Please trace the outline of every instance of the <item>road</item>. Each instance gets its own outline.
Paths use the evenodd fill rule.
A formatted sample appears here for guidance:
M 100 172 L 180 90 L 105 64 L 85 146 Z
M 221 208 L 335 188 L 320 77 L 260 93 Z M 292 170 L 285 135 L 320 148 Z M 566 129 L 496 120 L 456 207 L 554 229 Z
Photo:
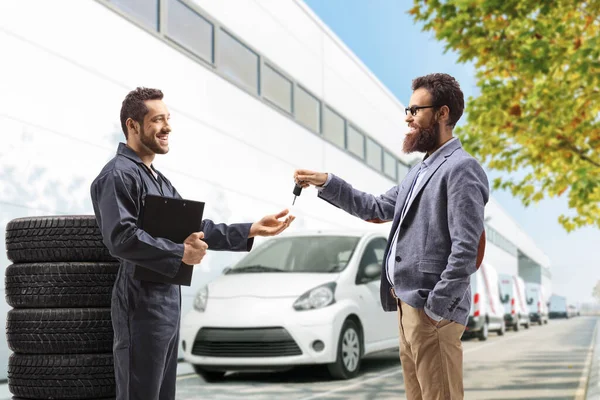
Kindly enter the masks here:
M 586 365 L 591 359 L 591 344 L 599 319 L 590 317 L 580 317 L 567 320 L 552 320 L 545 326 L 533 326 L 528 330 L 517 332 L 508 332 L 502 337 L 491 334 L 485 343 L 475 339 L 463 340 L 464 357 L 465 399 L 481 400 L 492 399 L 521 399 L 554 400 L 580 399 L 583 393 L 587 375 Z M 397 352 L 389 352 L 368 357 L 364 361 L 362 375 L 350 381 L 330 381 L 322 367 L 308 367 L 277 373 L 228 374 L 221 383 L 204 383 L 201 378 L 192 373 L 180 375 L 178 379 L 177 400 L 207 399 L 216 400 L 264 400 L 268 399 L 311 400 L 316 399 L 339 400 L 405 399 L 403 380 Z
M 593 352 L 591 346 L 595 332 L 597 338 L 595 357 L 600 361 L 600 328 L 600 318 L 580 317 L 567 320 L 552 320 L 545 326 L 532 326 L 529 330 L 511 331 L 500 337 L 493 333 L 485 343 L 475 339 L 463 340 L 464 357 L 465 400 L 509 399 L 550 400 L 600 400 L 600 372 L 597 365 L 588 373 L 587 366 L 592 359 Z M 230 373 L 219 383 L 206 383 L 192 371 L 191 366 L 185 363 L 180 363 L 176 400 L 274 400 L 401 400 L 405 399 L 402 374 L 397 351 L 368 356 L 364 361 L 362 371 L 358 378 L 347 381 L 334 381 L 329 379 L 324 368 L 312 366 L 276 373 Z M 6 384 L 0 387 L 0 400 L 7 400 L 11 398 Z M 594 387 L 589 391 L 587 399 L 583 396 L 587 375 L 591 376 L 590 385 Z

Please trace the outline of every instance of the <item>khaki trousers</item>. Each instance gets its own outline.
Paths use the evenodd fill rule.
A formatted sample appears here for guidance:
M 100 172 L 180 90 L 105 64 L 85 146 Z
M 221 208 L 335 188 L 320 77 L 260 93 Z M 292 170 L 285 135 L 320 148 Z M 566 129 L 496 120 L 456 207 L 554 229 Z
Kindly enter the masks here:
M 460 400 L 464 399 L 463 376 L 463 352 L 461 338 L 466 326 L 455 322 L 443 319 L 436 325 L 428 318 L 423 309 L 415 309 L 397 298 L 400 336 L 400 357 L 403 373 L 407 400 Z

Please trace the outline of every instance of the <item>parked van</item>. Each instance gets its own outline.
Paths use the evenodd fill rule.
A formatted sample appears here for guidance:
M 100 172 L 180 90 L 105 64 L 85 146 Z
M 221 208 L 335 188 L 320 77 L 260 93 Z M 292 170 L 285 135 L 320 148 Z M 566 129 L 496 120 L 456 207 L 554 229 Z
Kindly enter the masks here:
M 550 297 L 549 318 L 553 319 L 554 318 L 569 318 L 568 308 L 567 305 L 567 301 L 565 297 L 554 294 Z
M 504 318 L 506 327 L 512 327 L 515 331 L 519 330 L 521 325 L 528 329 L 530 325 L 529 312 L 526 304 L 525 295 L 525 285 L 523 279 L 514 275 L 504 274 L 499 275 L 500 285 L 500 295 L 501 301 L 504 307 Z
M 481 340 L 486 340 L 490 331 L 495 332 L 499 335 L 503 335 L 505 331 L 504 314 L 504 309 L 500 300 L 498 280 L 498 275 L 495 268 L 490 264 L 483 262 L 478 271 L 471 275 L 470 283 L 472 299 L 471 308 L 466 330 L 464 335 L 475 335 Z
M 568 308 L 568 314 L 569 318 L 575 317 L 580 315 L 580 313 L 578 307 L 574 305 L 569 305 Z
M 546 324 L 548 323 L 548 310 L 547 301 L 544 297 L 542 288 L 540 284 L 528 282 L 525 284 L 526 288 L 526 296 L 529 313 L 530 321 L 539 323 L 539 325 Z

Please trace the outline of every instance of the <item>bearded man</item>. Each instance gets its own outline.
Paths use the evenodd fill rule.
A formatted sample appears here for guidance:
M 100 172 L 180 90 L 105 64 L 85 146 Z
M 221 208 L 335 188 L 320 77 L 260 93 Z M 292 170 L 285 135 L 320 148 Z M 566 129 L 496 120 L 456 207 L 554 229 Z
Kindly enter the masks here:
M 380 293 L 383 310 L 398 313 L 400 342 L 400 356 L 407 400 L 434 400 L 463 399 L 463 353 L 461 341 L 471 307 L 470 277 L 477 269 L 479 244 L 484 232 L 484 209 L 489 197 L 489 185 L 487 177 L 479 162 L 464 150 L 459 139 L 453 136 L 453 129 L 463 113 L 464 98 L 458 82 L 448 74 L 436 73 L 414 79 L 409 107 L 405 109 L 407 122 L 410 129 L 404 140 L 403 149 L 405 153 L 420 152 L 425 154 L 423 159 L 410 170 L 402 182 L 381 195 L 377 196 L 355 189 L 347 182 L 333 174 L 299 169 L 294 172 L 294 181 L 304 188 L 312 185 L 316 187 L 319 197 L 353 215 L 365 220 L 393 221 L 382 266 Z

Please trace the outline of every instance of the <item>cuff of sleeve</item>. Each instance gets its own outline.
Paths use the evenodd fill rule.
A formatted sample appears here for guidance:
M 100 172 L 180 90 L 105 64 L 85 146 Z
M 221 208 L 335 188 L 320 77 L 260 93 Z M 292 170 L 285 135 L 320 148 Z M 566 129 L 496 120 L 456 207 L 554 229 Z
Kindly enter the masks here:
M 332 174 L 330 173 L 328 173 L 327 176 L 327 178 L 325 182 L 322 186 L 318 186 L 315 188 L 319 191 L 320 191 L 327 187 L 332 178 Z
M 426 306 L 424 309 L 424 310 L 427 316 L 437 322 L 441 321 L 443 318 L 427 308 Z

